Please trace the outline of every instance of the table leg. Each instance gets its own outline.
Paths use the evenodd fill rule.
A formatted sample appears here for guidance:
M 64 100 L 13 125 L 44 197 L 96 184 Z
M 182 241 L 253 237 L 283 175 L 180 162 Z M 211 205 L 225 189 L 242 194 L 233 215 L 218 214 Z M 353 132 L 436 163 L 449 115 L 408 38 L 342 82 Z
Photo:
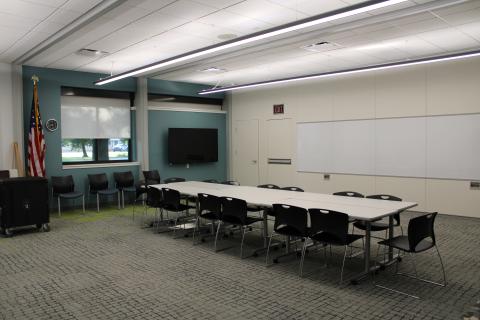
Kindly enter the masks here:
M 394 236 L 394 220 L 393 215 L 390 215 L 389 218 L 389 236 L 388 234 L 390 241 Z M 389 245 L 388 254 L 388 262 L 391 262 L 393 259 L 394 258 L 393 253 L 393 247 L 390 247 Z
M 365 239 L 364 258 L 364 271 L 367 275 L 370 271 L 370 253 L 371 233 L 371 222 L 369 221 L 365 221 L 366 230 Z
M 266 210 L 263 210 L 263 231 L 264 243 L 264 247 L 265 249 L 268 245 L 268 210 L 264 209 Z

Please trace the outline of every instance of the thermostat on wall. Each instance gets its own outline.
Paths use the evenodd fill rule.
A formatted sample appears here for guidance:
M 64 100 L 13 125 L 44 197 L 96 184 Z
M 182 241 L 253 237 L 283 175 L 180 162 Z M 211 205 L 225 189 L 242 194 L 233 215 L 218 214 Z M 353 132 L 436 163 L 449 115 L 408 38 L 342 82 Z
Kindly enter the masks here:
M 45 128 L 50 132 L 56 131 L 58 128 L 58 123 L 56 119 L 48 119 L 45 124 Z

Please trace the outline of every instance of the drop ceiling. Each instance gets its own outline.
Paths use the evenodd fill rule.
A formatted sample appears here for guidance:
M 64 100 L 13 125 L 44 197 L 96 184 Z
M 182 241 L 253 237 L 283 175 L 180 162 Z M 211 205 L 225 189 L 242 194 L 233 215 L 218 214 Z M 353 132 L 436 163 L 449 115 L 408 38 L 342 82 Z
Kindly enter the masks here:
M 161 79 L 221 85 L 239 84 L 368 65 L 464 51 L 480 48 L 480 0 L 461 1 L 431 0 L 410 0 L 397 5 L 333 22 L 303 31 L 201 59 L 169 67 L 149 76 Z M 222 42 L 221 35 L 240 36 L 362 2 L 357 0 L 123 0 L 118 6 L 85 25 L 22 63 L 33 66 L 115 74 L 206 46 Z M 0 61 L 10 63 L 17 60 L 78 18 L 105 2 L 98 0 L 9 0 L 0 6 Z M 94 49 L 110 53 L 102 57 L 82 56 L 76 52 L 83 48 Z M 329 42 L 323 49 L 320 45 L 315 53 L 301 47 L 324 41 Z M 202 71 L 216 66 L 218 71 Z M 426 6 L 432 9 L 419 11 Z M 446 6 L 435 8 L 440 3 Z

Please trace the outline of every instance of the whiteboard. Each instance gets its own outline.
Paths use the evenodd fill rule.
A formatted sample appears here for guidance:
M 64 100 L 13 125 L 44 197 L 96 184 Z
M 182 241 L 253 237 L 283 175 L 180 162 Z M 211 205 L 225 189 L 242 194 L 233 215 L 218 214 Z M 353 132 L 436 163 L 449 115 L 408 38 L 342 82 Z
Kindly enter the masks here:
M 332 172 L 341 173 L 349 173 L 354 172 L 361 174 L 371 175 L 375 174 L 374 151 L 375 133 L 374 120 L 361 120 L 357 121 L 345 121 L 333 122 L 333 137 Z
M 337 121 L 309 123 L 297 123 L 297 171 L 392 176 L 453 179 L 480 180 L 480 114 L 458 115 L 362 120 Z
M 480 114 L 468 115 L 440 116 L 427 118 L 427 176 L 454 179 L 480 180 Z
M 400 118 L 376 120 L 375 151 L 375 174 L 389 176 L 422 177 L 426 177 L 426 150 L 425 117 L 416 117 L 412 118 Z

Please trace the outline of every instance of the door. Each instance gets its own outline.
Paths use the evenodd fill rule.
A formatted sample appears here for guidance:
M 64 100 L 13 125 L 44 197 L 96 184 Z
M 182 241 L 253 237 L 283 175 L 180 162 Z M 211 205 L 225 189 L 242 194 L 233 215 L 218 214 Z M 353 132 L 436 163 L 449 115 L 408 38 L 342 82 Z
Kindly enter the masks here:
M 258 185 L 259 175 L 259 171 L 258 156 L 259 152 L 258 148 L 259 132 L 259 123 L 257 119 L 251 120 L 236 120 L 233 132 L 233 139 L 234 143 L 233 154 L 234 175 L 233 179 L 237 180 L 241 185 L 245 185 L 254 186 Z
M 293 185 L 292 147 L 292 122 L 290 118 L 284 119 L 270 119 L 266 121 L 267 125 L 267 141 L 268 145 L 267 154 L 267 179 L 266 183 L 276 184 L 280 186 L 289 186 Z

